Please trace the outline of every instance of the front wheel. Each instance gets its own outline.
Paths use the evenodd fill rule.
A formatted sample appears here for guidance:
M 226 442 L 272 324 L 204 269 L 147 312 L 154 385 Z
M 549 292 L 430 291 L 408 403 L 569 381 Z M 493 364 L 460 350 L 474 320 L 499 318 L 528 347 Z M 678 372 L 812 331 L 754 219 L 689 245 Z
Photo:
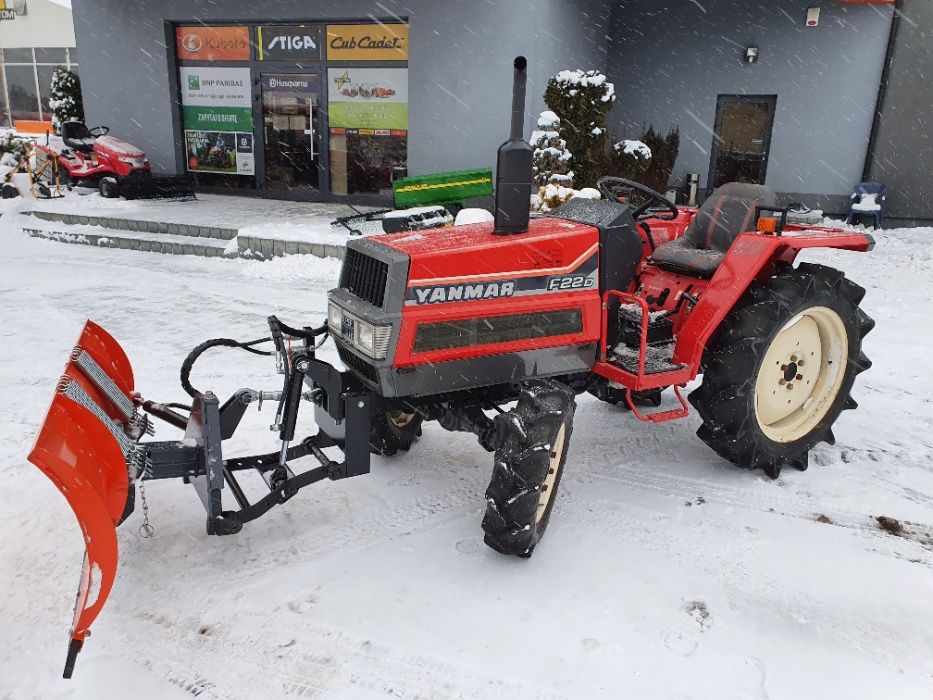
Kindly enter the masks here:
M 781 273 L 752 288 L 737 308 L 725 319 L 706 350 L 703 383 L 689 398 L 704 422 L 696 434 L 723 458 L 743 468 L 762 468 L 769 477 L 776 478 L 784 465 L 806 470 L 809 450 L 820 441 L 835 442 L 831 427 L 843 409 L 857 407 L 849 395 L 856 376 L 872 365 L 861 349 L 863 336 L 873 328 L 875 322 L 858 307 L 866 291 L 832 268 L 804 263 L 796 269 Z
M 100 179 L 98 187 L 100 196 L 106 198 L 115 198 L 119 197 L 119 184 L 116 178 L 107 176 Z
M 371 422 L 370 443 L 370 453 L 388 456 L 394 456 L 400 451 L 408 451 L 416 440 L 422 435 L 422 416 L 417 413 L 398 409 L 380 413 L 374 416 Z
M 505 437 L 496 451 L 491 482 L 486 492 L 487 508 L 482 524 L 487 545 L 501 553 L 529 557 L 547 529 L 568 451 L 575 408 L 574 392 L 568 387 L 554 380 L 531 380 L 524 385 L 514 410 L 496 417 L 497 431 Z

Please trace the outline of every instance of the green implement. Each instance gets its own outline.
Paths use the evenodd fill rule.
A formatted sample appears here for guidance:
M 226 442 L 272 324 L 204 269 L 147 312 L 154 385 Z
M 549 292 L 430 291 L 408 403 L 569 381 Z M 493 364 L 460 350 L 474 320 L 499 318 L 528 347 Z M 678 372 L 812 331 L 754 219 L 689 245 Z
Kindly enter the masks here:
M 493 192 L 492 170 L 488 168 L 479 168 L 407 177 L 393 182 L 394 200 L 397 209 L 434 204 L 460 202 L 476 197 L 491 196 Z

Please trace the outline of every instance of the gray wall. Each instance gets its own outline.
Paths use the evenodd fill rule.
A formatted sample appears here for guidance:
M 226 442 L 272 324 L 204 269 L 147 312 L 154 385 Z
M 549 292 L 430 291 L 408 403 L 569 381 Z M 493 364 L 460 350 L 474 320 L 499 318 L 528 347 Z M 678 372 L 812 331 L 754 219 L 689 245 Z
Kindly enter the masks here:
M 497 146 L 508 137 L 511 98 L 512 58 L 521 52 L 529 58 L 529 115 L 526 121 L 526 136 L 530 133 L 533 117 L 544 108 L 542 96 L 548 76 L 563 68 L 605 68 L 611 0 L 503 0 L 499 1 L 381 0 L 329 0 L 325 3 L 290 0 L 253 1 L 163 0 L 80 0 L 73 5 L 87 122 L 109 124 L 115 133 L 146 150 L 157 170 L 176 169 L 175 130 L 172 125 L 170 103 L 177 98 L 170 90 L 164 21 L 268 21 L 348 19 L 406 17 L 410 20 L 409 172 L 414 173 L 493 165 Z
M 909 219 L 933 220 L 933 135 L 931 107 L 933 103 L 933 3 L 928 0 L 905 0 L 900 11 L 902 15 L 894 48 L 892 67 L 882 110 L 875 153 L 870 169 L 870 177 L 888 185 L 887 216 Z
M 766 184 L 781 192 L 848 195 L 861 178 L 891 21 L 893 8 L 867 5 L 837 6 L 826 0 L 701 0 L 618 0 L 613 16 L 608 77 L 616 83 L 618 98 L 611 118 L 619 136 L 636 137 L 648 123 L 663 130 L 675 123 L 681 128 L 681 148 L 674 178 L 692 171 L 701 172 L 701 183 L 706 186 L 718 94 L 777 94 L 777 107 Z M 806 7 L 821 6 L 822 15 L 819 27 L 805 28 Z M 746 46 L 760 47 L 760 61 L 752 66 L 740 61 Z M 838 210 L 843 200 L 802 198 Z

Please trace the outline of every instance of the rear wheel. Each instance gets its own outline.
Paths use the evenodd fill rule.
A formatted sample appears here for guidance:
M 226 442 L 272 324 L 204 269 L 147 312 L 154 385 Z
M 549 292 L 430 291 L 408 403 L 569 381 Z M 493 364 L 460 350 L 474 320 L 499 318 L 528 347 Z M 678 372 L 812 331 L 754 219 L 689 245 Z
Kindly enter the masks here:
M 574 392 L 566 386 L 553 380 L 532 380 L 525 385 L 513 410 L 496 418 L 497 427 L 504 435 L 502 446 L 496 451 L 491 482 L 486 492 L 487 508 L 482 524 L 487 545 L 501 553 L 529 557 L 546 530 L 554 504 L 556 493 L 567 457 L 575 407 Z
M 762 468 L 769 477 L 776 478 L 784 465 L 806 470 L 809 450 L 820 441 L 835 442 L 831 428 L 843 409 L 857 407 L 849 395 L 856 376 L 872 365 L 861 350 L 862 338 L 875 324 L 858 306 L 866 291 L 846 278 L 840 271 L 817 265 L 801 264 L 797 269 L 782 273 L 750 289 L 742 303 L 725 319 L 708 347 L 702 385 L 689 396 L 704 422 L 696 434 L 723 457 L 743 468 Z

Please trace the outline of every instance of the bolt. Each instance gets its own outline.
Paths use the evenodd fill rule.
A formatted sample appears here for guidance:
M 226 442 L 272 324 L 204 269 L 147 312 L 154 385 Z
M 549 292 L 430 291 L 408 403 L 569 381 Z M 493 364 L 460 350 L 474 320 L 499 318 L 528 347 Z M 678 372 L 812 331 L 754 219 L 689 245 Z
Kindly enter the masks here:
M 546 484 L 542 486 L 541 489 L 542 492 L 546 492 L 548 489 L 548 485 Z
M 788 391 L 793 389 L 793 383 L 788 383 L 787 386 Z
M 798 366 L 804 366 L 805 362 L 803 359 L 801 359 L 797 361 Z
M 787 365 L 786 364 L 782 364 L 780 367 L 781 372 L 786 371 L 787 367 Z
M 302 360 L 297 363 L 296 368 L 301 372 L 306 372 L 310 366 L 310 363 L 306 360 Z
M 782 386 L 786 384 L 786 380 L 784 380 L 783 378 L 779 380 L 779 385 L 783 385 Z
M 802 380 L 803 378 L 802 374 L 797 374 L 796 376 L 796 380 Z
M 357 407 L 361 409 L 364 408 L 365 404 L 364 401 L 360 400 L 357 404 Z

